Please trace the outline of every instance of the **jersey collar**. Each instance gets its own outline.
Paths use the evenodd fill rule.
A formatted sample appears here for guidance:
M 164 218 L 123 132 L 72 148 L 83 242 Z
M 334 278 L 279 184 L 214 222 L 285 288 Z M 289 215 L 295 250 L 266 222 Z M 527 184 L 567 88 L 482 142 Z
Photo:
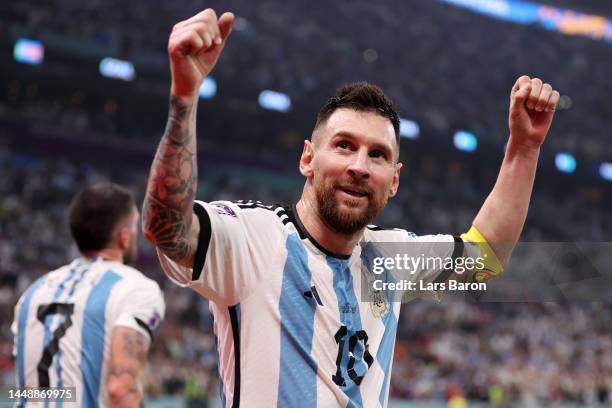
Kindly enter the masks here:
M 292 222 L 295 226 L 301 239 L 307 239 L 319 250 L 326 255 L 332 257 L 345 260 L 349 259 L 351 255 L 338 254 L 330 251 L 325 248 L 312 237 L 310 233 L 306 229 L 300 219 L 295 204 L 285 207 L 287 215 Z

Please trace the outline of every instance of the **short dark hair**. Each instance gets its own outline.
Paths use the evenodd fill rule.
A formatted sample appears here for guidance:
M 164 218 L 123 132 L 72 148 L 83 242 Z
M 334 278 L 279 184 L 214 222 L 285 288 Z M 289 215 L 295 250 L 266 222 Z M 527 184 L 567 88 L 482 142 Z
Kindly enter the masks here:
M 71 232 L 80 252 L 103 250 L 110 242 L 115 228 L 127 217 L 131 214 L 135 205 L 134 198 L 128 189 L 113 183 L 106 182 L 94 184 L 81 191 L 74 197 L 69 210 L 69 220 Z
M 315 129 L 321 124 L 328 120 L 331 115 L 339 108 L 348 108 L 360 111 L 377 113 L 388 119 L 392 124 L 395 132 L 396 140 L 399 147 L 400 137 L 399 133 L 400 125 L 399 114 L 392 101 L 388 98 L 380 87 L 366 82 L 358 82 L 345 85 L 339 89 L 334 96 L 332 96 L 320 110 L 316 119 Z

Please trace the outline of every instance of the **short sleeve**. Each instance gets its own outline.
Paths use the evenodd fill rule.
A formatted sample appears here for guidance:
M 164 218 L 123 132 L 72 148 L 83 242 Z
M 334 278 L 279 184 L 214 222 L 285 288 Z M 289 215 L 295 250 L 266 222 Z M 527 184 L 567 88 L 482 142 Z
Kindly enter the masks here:
M 454 274 L 460 274 L 469 272 L 461 265 L 465 264 L 462 261 L 468 258 L 476 259 L 479 253 L 477 246 L 465 241 L 460 237 L 443 234 L 419 236 L 412 238 L 419 248 L 418 253 L 423 254 L 424 262 L 424 267 L 420 269 L 416 275 L 416 279 L 422 281 L 426 287 L 428 283 L 444 283 Z M 427 299 L 440 300 L 440 296 L 443 291 L 437 290 L 425 290 L 420 293 L 420 298 Z
M 129 327 L 141 333 L 150 340 L 152 340 L 164 317 L 165 313 L 165 304 L 162 292 L 156 282 L 148 279 L 129 279 L 123 286 L 119 288 L 119 293 L 115 294 L 117 300 L 115 303 L 115 316 L 112 326 Z
M 208 203 L 196 201 L 194 211 L 200 222 L 200 234 L 193 269 L 179 265 L 164 254 L 161 250 L 157 250 L 161 265 L 169 279 L 179 286 L 190 287 L 202 295 L 222 304 L 232 305 L 249 295 L 261 280 L 267 265 L 274 256 L 282 234 L 282 224 L 272 207 L 256 203 L 237 203 L 226 201 L 219 201 Z

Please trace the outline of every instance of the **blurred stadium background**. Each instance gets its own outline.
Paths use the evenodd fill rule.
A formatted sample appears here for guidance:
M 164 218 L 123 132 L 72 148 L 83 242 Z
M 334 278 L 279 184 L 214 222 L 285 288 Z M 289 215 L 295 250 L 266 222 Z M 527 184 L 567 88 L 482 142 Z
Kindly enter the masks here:
M 67 230 L 66 207 L 74 193 L 88 183 L 108 179 L 128 185 L 142 201 L 149 165 L 164 128 L 168 105 L 169 75 L 165 42 L 173 24 L 207 7 L 237 14 L 234 32 L 215 70 L 202 87 L 198 130 L 200 199 L 255 199 L 267 202 L 292 202 L 300 192 L 303 181 L 296 168 L 303 140 L 309 137 L 318 108 L 334 90 L 347 81 L 367 80 L 382 86 L 400 108 L 402 119 L 402 187 L 377 224 L 384 226 L 401 226 L 419 233 L 464 232 L 495 181 L 506 141 L 508 93 L 515 79 L 524 72 L 552 83 L 564 96 L 542 154 L 535 192 L 523 238 L 528 241 L 612 241 L 612 109 L 609 98 L 612 93 L 612 3 L 605 0 L 543 0 L 539 3 L 508 0 L 303 1 L 212 1 L 25 0 L 0 3 L 0 380 L 3 386 L 13 384 L 12 340 L 9 328 L 16 298 L 34 278 L 78 255 Z M 612 305 L 604 303 L 441 303 L 411 303 L 402 308 L 391 383 L 391 407 L 538 406 L 612 406 Z M 165 280 L 151 246 L 142 241 L 138 267 L 158 280 L 166 295 L 167 316 L 152 350 L 146 384 L 149 407 L 218 406 L 217 357 L 206 300 Z

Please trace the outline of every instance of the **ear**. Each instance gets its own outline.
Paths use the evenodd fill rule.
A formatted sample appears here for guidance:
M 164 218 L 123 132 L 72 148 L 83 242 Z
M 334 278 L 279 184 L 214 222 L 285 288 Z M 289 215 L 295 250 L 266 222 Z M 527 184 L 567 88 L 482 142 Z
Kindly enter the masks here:
M 131 240 L 130 233 L 128 227 L 123 226 L 119 229 L 117 237 L 117 242 L 120 249 L 125 249 L 129 248 L 130 244 L 130 238 Z
M 312 176 L 313 172 L 312 164 L 314 157 L 314 146 L 310 140 L 304 140 L 304 145 L 302 154 L 300 159 L 299 166 L 300 173 L 304 176 L 308 178 Z
M 390 188 L 390 192 L 389 196 L 391 197 L 395 196 L 399 187 L 400 176 L 400 172 L 403 165 L 401 165 L 403 164 L 398 162 L 395 166 L 394 173 L 392 181 Z

